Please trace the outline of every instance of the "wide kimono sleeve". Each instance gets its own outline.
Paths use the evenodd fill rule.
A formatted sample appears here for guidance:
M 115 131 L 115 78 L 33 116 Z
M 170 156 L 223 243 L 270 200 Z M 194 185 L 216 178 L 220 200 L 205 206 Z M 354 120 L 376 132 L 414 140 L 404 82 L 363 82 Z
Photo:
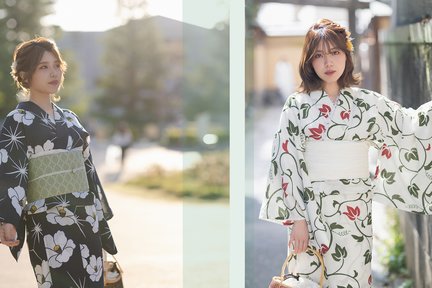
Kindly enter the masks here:
M 31 125 L 32 121 L 32 114 L 19 109 L 11 112 L 6 118 L 3 124 L 0 134 L 0 221 L 14 225 L 17 231 L 20 242 L 18 246 L 10 248 L 14 257 L 18 259 L 19 253 L 24 243 L 25 233 L 24 214 L 23 210 L 26 203 L 26 195 L 28 179 L 27 167 L 28 163 L 27 156 L 27 147 L 24 129 L 24 125 Z
M 400 105 L 379 94 L 373 93 L 376 103 L 376 110 L 373 117 L 380 130 L 377 138 L 380 148 L 378 155 L 375 183 L 376 187 L 374 195 L 374 200 L 396 208 L 411 212 L 426 214 L 432 214 L 432 115 L 432 102 L 428 102 L 415 110 L 411 108 L 404 108 Z
M 306 186 L 304 182 L 307 171 L 303 156 L 303 149 L 299 116 L 299 111 L 296 104 L 296 98 L 293 96 L 288 98 L 280 117 L 279 129 L 274 136 L 271 161 L 264 198 L 261 207 L 259 218 L 265 220 L 285 225 L 290 225 L 296 220 L 302 220 L 306 218 L 306 208 L 304 196 L 309 194 L 305 190 Z

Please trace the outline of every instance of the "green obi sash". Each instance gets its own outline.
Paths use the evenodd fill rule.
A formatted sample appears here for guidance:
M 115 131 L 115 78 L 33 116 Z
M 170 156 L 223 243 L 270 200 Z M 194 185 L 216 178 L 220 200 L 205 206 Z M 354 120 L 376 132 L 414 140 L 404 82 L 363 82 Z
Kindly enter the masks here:
M 54 151 L 38 156 L 30 158 L 28 168 L 29 176 L 27 198 L 28 203 L 54 196 L 77 192 L 82 192 L 89 191 L 89 187 L 85 167 L 83 154 L 81 149 L 75 149 L 73 150 L 66 150 Z

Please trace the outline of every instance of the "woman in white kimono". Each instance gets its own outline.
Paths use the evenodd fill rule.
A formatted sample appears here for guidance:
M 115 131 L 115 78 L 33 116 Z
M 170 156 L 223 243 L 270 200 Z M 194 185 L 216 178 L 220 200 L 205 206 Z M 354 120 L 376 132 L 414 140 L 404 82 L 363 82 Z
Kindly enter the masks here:
M 325 287 L 344 287 L 363 288 L 372 286 L 371 268 L 372 248 L 372 198 L 402 210 L 425 214 L 432 214 L 432 148 L 432 121 L 432 103 L 428 102 L 416 110 L 403 108 L 398 104 L 374 92 L 352 87 L 359 84 L 359 77 L 353 74 L 352 45 L 349 30 L 329 20 L 323 18 L 310 28 L 306 35 L 300 67 L 302 82 L 299 92 L 289 96 L 282 110 L 279 129 L 275 135 L 267 188 L 260 212 L 260 218 L 288 226 L 290 233 L 289 245 L 298 254 L 295 263 L 289 265 L 299 274 L 318 282 L 321 268 L 316 258 L 304 252 L 308 245 L 316 247 L 323 255 L 325 266 Z M 370 177 L 368 162 L 368 152 L 370 144 L 380 150 L 375 175 Z

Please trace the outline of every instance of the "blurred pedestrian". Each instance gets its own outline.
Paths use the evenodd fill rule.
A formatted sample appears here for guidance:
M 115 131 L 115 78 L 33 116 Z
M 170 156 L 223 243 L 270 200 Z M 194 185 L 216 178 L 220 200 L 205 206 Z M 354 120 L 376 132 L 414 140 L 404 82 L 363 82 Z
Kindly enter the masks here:
M 103 272 L 102 248 L 114 255 L 117 251 L 107 221 L 113 216 L 92 161 L 89 145 L 89 135 L 73 112 L 53 104 L 58 98 L 55 94 L 62 85 L 66 66 L 55 43 L 47 38 L 38 37 L 18 45 L 14 51 L 11 75 L 22 93 L 26 96 L 27 100 L 19 103 L 16 108 L 7 115 L 0 133 L 0 240 L 2 244 L 9 246 L 14 257 L 18 259 L 27 231 L 27 242 L 30 258 L 39 287 L 104 287 Z
M 126 156 L 126 152 L 131 145 L 133 140 L 131 131 L 126 121 L 121 121 L 117 126 L 112 138 L 112 140 L 113 144 L 119 146 L 121 150 L 121 167 L 125 166 L 124 165 L 124 161 Z
M 431 214 L 432 199 L 430 194 L 432 151 L 432 121 L 427 121 L 432 115 L 432 102 L 428 102 L 416 110 L 403 108 L 398 104 L 375 92 L 354 87 L 360 83 L 359 75 L 354 74 L 352 39 L 348 30 L 328 19 L 322 19 L 312 26 L 306 34 L 300 65 L 300 74 L 302 81 L 299 91 L 289 96 L 282 110 L 279 127 L 274 139 L 271 167 L 266 191 L 259 218 L 287 226 L 290 233 L 289 249 L 298 255 L 291 268 L 302 276 L 318 282 L 322 267 L 314 256 L 303 252 L 311 245 L 323 255 L 325 268 L 325 287 L 371 287 L 372 234 L 372 198 L 396 208 L 415 213 Z M 368 164 L 368 152 L 371 145 L 380 149 L 375 175 L 370 176 Z

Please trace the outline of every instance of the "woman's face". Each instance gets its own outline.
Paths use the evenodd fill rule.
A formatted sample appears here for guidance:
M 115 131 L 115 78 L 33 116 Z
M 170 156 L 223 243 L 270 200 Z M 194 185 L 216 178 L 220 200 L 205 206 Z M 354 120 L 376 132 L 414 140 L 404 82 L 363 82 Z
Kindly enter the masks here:
M 323 88 L 330 87 L 328 86 L 338 85 L 337 81 L 341 76 L 345 69 L 346 60 L 346 56 L 343 51 L 332 44 L 327 45 L 322 41 L 315 52 L 313 56 L 312 65 L 316 73 L 323 82 Z
M 63 80 L 63 73 L 61 69 L 60 63 L 56 57 L 51 52 L 45 51 L 40 61 L 37 66 L 35 71 L 31 77 L 29 90 L 31 95 L 46 95 L 55 94 L 58 90 Z

